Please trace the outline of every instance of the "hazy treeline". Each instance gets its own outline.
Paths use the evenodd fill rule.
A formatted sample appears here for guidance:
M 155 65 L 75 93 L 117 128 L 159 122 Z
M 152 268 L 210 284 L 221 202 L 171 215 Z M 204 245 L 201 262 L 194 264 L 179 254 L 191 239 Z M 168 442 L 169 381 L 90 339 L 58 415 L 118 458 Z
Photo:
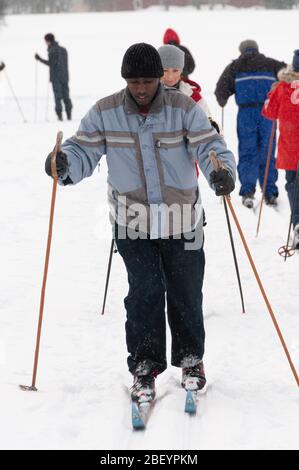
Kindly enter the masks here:
M 184 6 L 191 5 L 199 9 L 204 5 L 209 5 L 211 9 L 217 5 L 228 5 L 238 7 L 248 7 L 259 6 L 267 8 L 276 8 L 285 9 L 299 7 L 299 0 L 0 0 L 0 16 L 6 12 L 11 14 L 30 13 L 50 13 L 65 12 L 88 11 L 107 11 L 130 10 L 145 8 L 154 5 L 160 5 L 167 9 L 171 6 Z

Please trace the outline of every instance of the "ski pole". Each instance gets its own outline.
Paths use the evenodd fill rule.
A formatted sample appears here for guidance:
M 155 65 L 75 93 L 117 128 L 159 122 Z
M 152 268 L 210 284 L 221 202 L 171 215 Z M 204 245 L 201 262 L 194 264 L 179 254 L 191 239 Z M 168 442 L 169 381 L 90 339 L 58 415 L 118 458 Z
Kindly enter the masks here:
M 262 198 L 260 203 L 260 207 L 258 220 L 256 233 L 256 237 L 258 236 L 261 219 L 262 209 L 266 191 L 266 188 L 268 177 L 270 163 L 274 139 L 276 127 L 276 121 L 273 121 L 271 131 L 269 142 L 268 152 L 265 169 L 263 184 L 262 193 Z
M 224 206 L 227 222 L 229 233 L 230 239 L 233 255 L 235 267 L 236 272 L 238 281 L 239 289 L 241 300 L 242 309 L 242 313 L 245 313 L 245 310 L 244 301 L 242 288 L 240 276 L 237 259 L 236 254 L 232 232 L 227 206 L 226 199 L 223 197 Z
M 47 122 L 49 120 L 48 117 L 48 112 L 49 98 L 50 84 L 49 80 L 47 86 L 46 105 L 45 120 Z
M 279 338 L 285 353 L 291 369 L 297 384 L 299 387 L 299 378 L 295 367 L 292 361 L 291 357 L 284 339 L 280 329 L 274 313 L 263 286 L 259 276 L 252 257 L 239 222 L 230 199 L 228 196 L 224 196 L 234 220 L 236 225 L 244 247 L 246 254 L 248 258 L 256 279 L 262 295 L 267 307 L 268 311 L 270 315 Z M 221 164 L 217 158 L 217 157 L 213 155 L 212 160 L 216 172 Z M 218 162 L 217 164 L 215 161 L 216 159 Z
M 24 122 L 25 124 L 27 121 L 25 117 L 19 102 L 13 88 L 6 71 L 4 68 L 4 73 L 10 89 L 15 100 L 18 108 L 20 112 Z
M 110 252 L 108 265 L 106 279 L 105 291 L 102 309 L 101 315 L 104 315 L 105 308 L 109 282 L 110 275 L 112 262 L 113 252 L 117 252 L 116 248 L 114 251 L 114 237 L 111 242 Z
M 297 197 L 299 196 L 299 183 L 298 185 L 299 177 L 299 162 L 298 165 L 295 181 L 294 192 L 291 211 L 289 226 L 286 245 L 281 247 L 278 251 L 281 256 L 284 256 L 284 261 L 286 261 L 287 257 L 293 256 L 296 250 L 289 246 L 291 227 L 293 220 Z
M 61 131 L 57 133 L 56 143 L 51 156 L 51 171 L 53 178 L 53 184 L 51 204 L 49 224 L 47 245 L 42 285 L 40 301 L 39 318 L 38 323 L 36 343 L 33 371 L 32 382 L 31 386 L 21 385 L 19 386 L 22 390 L 27 391 L 37 391 L 36 384 L 36 379 L 39 355 L 40 341 L 42 326 L 44 305 L 46 286 L 51 246 L 53 226 L 54 215 L 57 187 L 58 177 L 56 167 L 56 158 L 57 154 L 60 150 L 63 135 Z
M 36 124 L 37 120 L 37 102 L 38 84 L 38 64 L 36 60 L 35 62 L 35 87 L 34 110 L 34 121 Z
M 223 197 L 224 208 L 226 217 L 229 234 L 232 250 L 234 261 L 235 267 L 238 283 L 241 301 L 242 309 L 242 313 L 245 313 L 245 310 L 243 294 L 240 276 L 237 258 L 235 248 L 232 232 L 230 220 L 228 211 L 227 206 L 226 199 Z M 217 158 L 215 151 L 210 151 L 209 153 L 209 157 L 211 160 L 213 164 L 215 171 L 217 171 L 223 166 Z
M 221 134 L 223 134 L 224 130 L 224 107 L 222 107 L 221 118 Z

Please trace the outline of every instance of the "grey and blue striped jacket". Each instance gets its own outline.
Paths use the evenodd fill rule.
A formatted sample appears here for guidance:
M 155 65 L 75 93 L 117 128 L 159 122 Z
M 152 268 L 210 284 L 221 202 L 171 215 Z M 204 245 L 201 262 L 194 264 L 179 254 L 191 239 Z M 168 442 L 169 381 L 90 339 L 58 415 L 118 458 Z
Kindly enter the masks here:
M 146 118 L 140 115 L 138 108 L 127 88 L 100 100 L 93 106 L 82 120 L 76 134 L 62 144 L 62 150 L 67 156 L 69 167 L 64 179 L 68 178 L 75 184 L 92 174 L 102 156 L 106 154 L 108 170 L 108 200 L 110 204 L 110 215 L 118 224 L 128 226 L 134 222 L 141 232 L 149 233 L 152 238 L 188 232 L 202 222 L 202 207 L 194 163 L 198 160 L 199 166 L 207 180 L 213 168 L 207 153 L 213 149 L 235 179 L 235 162 L 233 154 L 228 150 L 223 139 L 210 124 L 205 114 L 193 100 L 178 91 L 160 86 L 149 113 Z M 189 210 L 190 217 L 185 217 Z

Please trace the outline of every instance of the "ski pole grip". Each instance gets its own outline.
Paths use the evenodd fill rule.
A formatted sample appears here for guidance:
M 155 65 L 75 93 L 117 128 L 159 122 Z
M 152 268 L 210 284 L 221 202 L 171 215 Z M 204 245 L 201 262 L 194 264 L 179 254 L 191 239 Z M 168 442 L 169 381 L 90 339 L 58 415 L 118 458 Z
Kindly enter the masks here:
M 56 164 L 56 159 L 57 153 L 61 150 L 61 146 L 63 137 L 63 135 L 62 131 L 59 131 L 57 134 L 55 147 L 54 148 L 52 152 L 51 159 L 51 171 L 53 179 L 58 179 L 57 169 Z

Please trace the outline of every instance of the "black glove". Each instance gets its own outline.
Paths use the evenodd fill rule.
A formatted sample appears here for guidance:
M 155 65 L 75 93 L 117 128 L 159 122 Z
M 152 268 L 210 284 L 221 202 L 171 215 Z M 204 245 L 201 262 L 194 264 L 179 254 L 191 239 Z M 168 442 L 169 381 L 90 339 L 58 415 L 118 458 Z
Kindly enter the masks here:
M 215 121 L 211 118 L 209 118 L 209 120 L 210 124 L 214 127 L 218 134 L 220 134 L 220 129 L 216 121 Z
M 0 67 L 0 71 L 1 71 L 5 68 L 5 64 L 2 62 L 1 61 Z
M 235 187 L 234 181 L 228 170 L 222 168 L 217 171 L 212 171 L 210 175 L 210 184 L 214 184 L 216 191 L 216 195 L 219 196 L 229 195 L 234 189 Z
M 56 160 L 56 167 L 58 178 L 59 178 L 63 177 L 66 173 L 68 169 L 68 163 L 66 154 L 61 151 L 57 153 Z M 45 170 L 48 175 L 52 177 L 51 164 L 51 157 L 52 153 L 50 153 L 47 158 L 45 162 Z
M 220 107 L 223 107 L 221 108 L 225 107 L 226 103 L 227 103 L 227 99 L 222 97 L 216 96 L 216 98 Z
M 36 53 L 34 57 L 35 57 L 35 59 L 40 61 L 41 60 L 40 56 Z

